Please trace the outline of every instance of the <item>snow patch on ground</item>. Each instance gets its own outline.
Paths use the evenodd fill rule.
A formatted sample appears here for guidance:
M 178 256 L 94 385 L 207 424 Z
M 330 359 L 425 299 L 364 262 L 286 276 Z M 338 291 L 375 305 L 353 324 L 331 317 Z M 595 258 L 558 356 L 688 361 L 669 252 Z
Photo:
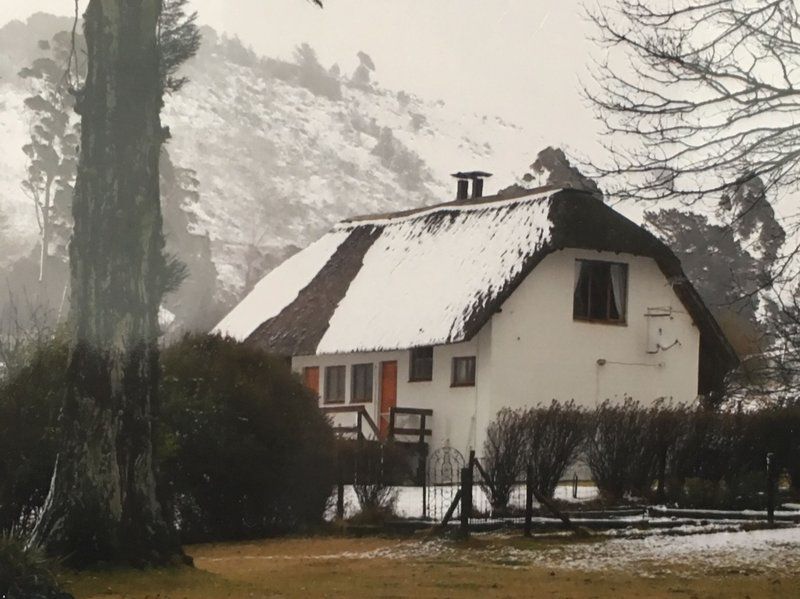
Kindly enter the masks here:
M 662 573 L 670 572 L 676 562 L 682 565 L 672 573 L 688 573 L 688 567 L 695 571 L 705 571 L 716 568 L 738 571 L 743 569 L 764 568 L 789 572 L 800 568 L 800 528 L 728 532 L 712 532 L 689 535 L 655 535 L 633 539 L 618 539 L 597 543 L 569 544 L 552 548 L 531 550 L 504 548 L 495 554 L 487 555 L 487 559 L 521 566 L 532 565 L 588 571 L 637 569 L 644 575 L 658 571 Z
M 575 543 L 566 542 L 526 549 L 508 545 L 508 538 L 497 534 L 475 535 L 487 541 L 484 549 L 465 548 L 444 539 L 415 540 L 369 550 L 306 555 L 303 559 L 336 561 L 357 559 L 426 560 L 432 559 L 463 563 L 467 565 L 488 564 L 517 569 L 535 567 L 588 572 L 609 571 L 631 572 L 643 577 L 672 574 L 688 578 L 705 575 L 746 572 L 754 574 L 775 575 L 795 573 L 800 566 L 800 528 L 729 532 L 712 530 L 698 534 L 683 536 L 652 534 L 643 538 L 625 538 Z M 210 558 L 209 561 L 241 560 L 269 560 L 296 559 L 297 555 L 237 555 L 223 558 Z M 567 533 L 548 536 L 569 539 Z
M 393 488 L 396 492 L 395 512 L 399 517 L 404 518 L 418 519 L 423 517 L 423 489 L 418 486 L 402 486 Z M 428 488 L 427 493 L 429 508 L 429 517 L 438 517 L 448 508 L 443 504 L 448 503 L 455 497 L 457 486 Z M 578 503 L 595 499 L 599 495 L 596 487 L 592 485 L 578 487 L 578 498 L 572 498 L 573 487 L 571 483 L 562 483 L 556 489 L 554 495 L 555 499 Z M 349 518 L 355 515 L 359 510 L 358 501 L 353 487 L 349 485 L 345 487 L 345 518 Z M 475 505 L 488 505 L 488 499 L 481 488 L 475 487 L 472 492 Z M 519 508 L 524 508 L 524 492 L 512 494 L 511 506 Z M 326 520 L 332 520 L 335 515 L 335 504 L 330 506 L 326 514 Z M 534 502 L 535 508 L 539 505 Z M 431 505 L 434 501 L 437 505 Z

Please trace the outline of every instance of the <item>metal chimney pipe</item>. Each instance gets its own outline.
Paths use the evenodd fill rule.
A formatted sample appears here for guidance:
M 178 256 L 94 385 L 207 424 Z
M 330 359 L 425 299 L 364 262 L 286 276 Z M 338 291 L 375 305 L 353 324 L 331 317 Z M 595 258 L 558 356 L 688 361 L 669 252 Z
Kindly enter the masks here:
M 481 178 L 474 178 L 473 181 L 472 194 L 472 198 L 474 199 L 482 197 L 484 180 Z
M 458 180 L 457 195 L 456 200 L 467 200 L 469 192 L 469 180 L 473 181 L 471 198 L 475 199 L 483 197 L 484 179 L 487 177 L 492 177 L 491 173 L 480 171 L 470 171 L 468 172 L 461 172 L 453 173 L 452 176 Z
M 463 200 L 467 199 L 468 195 L 468 189 L 469 181 L 466 179 L 459 179 L 457 185 L 457 193 L 456 200 Z

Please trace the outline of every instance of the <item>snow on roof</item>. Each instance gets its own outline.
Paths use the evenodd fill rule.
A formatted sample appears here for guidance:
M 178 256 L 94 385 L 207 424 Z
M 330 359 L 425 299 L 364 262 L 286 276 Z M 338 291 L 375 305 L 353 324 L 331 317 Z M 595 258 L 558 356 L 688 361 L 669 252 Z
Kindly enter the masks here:
M 317 241 L 291 257 L 267 274 L 241 302 L 215 327 L 214 332 L 241 340 L 246 339 L 261 323 L 278 315 L 282 309 L 296 299 L 299 292 L 309 284 L 350 233 L 342 231 L 336 231 L 327 234 Z
M 268 274 L 255 288 L 213 331 L 248 341 L 285 356 L 402 349 L 464 341 L 473 337 L 542 258 L 553 251 L 568 247 L 628 253 L 653 257 L 698 326 L 709 348 L 706 372 L 723 374 L 738 361 L 715 320 L 685 276 L 675 255 L 658 239 L 605 204 L 602 199 L 582 190 L 547 187 L 534 190 L 515 190 L 492 197 L 455 201 L 431 207 L 388 214 L 355 218 L 338 224 L 333 230 Z
M 498 293 L 521 271 L 527 257 L 538 251 L 549 238 L 551 225 L 548 215 L 550 205 L 548 195 L 535 195 L 508 202 L 427 211 L 385 223 L 381 234 L 364 255 L 363 263 L 329 322 L 329 326 L 316 349 L 317 353 L 330 353 L 396 349 L 461 341 L 465 339 L 467 318 L 477 306 Z

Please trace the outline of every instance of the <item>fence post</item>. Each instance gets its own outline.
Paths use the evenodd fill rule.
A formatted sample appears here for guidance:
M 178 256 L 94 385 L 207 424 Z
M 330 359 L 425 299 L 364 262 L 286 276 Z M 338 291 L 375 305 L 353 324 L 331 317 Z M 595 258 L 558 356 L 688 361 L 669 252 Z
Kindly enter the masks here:
M 573 499 L 577 499 L 578 497 L 578 476 L 576 472 L 574 473 L 573 482 L 573 488 L 572 495 Z
M 469 521 L 472 509 L 472 486 L 473 482 L 472 469 L 472 460 L 468 466 L 461 469 L 461 499 L 460 528 L 461 532 L 464 537 L 469 537 Z
M 339 473 L 337 485 L 337 495 L 336 514 L 338 519 L 341 520 L 344 518 L 344 491 L 343 468 L 341 462 L 338 469 Z
M 767 518 L 770 525 L 774 525 L 775 495 L 775 462 L 773 453 L 769 452 L 766 456 L 767 476 Z
M 526 468 L 526 492 L 525 515 L 524 536 L 529 537 L 531 536 L 532 528 L 533 494 L 533 469 L 531 464 L 528 464 Z

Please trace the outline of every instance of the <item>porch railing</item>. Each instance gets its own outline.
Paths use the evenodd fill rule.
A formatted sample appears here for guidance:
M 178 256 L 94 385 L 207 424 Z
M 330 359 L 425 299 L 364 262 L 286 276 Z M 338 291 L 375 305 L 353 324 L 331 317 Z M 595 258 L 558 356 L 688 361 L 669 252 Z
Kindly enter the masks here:
M 321 406 L 322 413 L 331 414 L 335 414 L 348 413 L 355 414 L 356 420 L 355 426 L 345 426 L 337 425 L 332 428 L 337 435 L 346 435 L 353 434 L 360 440 L 369 438 L 380 439 L 379 429 L 363 405 L 344 405 L 342 406 Z M 366 424 L 367 429 L 366 434 L 364 428 Z
M 398 437 L 416 437 L 415 441 L 421 444 L 425 443 L 427 437 L 431 436 L 432 430 L 426 426 L 427 421 L 433 417 L 433 409 L 426 409 L 403 407 L 392 407 L 390 410 L 389 433 L 389 439 L 402 441 L 407 439 L 398 439 Z M 397 415 L 417 417 L 418 426 L 397 426 Z

